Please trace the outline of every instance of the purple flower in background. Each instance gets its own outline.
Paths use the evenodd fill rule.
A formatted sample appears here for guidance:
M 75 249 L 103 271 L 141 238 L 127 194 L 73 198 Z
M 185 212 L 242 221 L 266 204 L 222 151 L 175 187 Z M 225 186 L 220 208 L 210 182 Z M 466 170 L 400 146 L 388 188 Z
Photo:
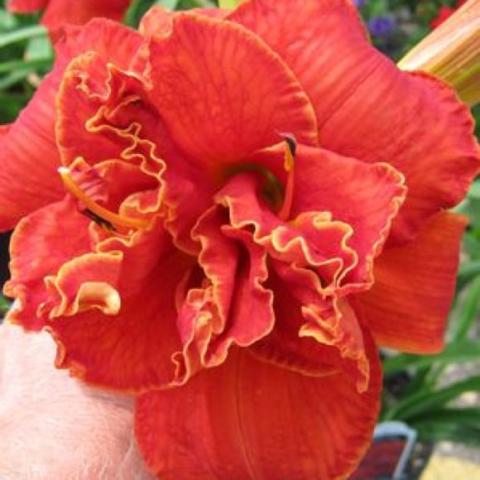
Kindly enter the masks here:
M 366 1 L 367 0 L 354 0 L 354 4 L 358 7 L 363 7 L 365 5 Z
M 396 25 L 395 17 L 388 15 L 384 15 L 386 16 L 381 16 L 375 17 L 368 21 L 368 27 L 371 34 L 376 37 L 385 37 L 389 36 L 391 32 L 395 29 Z

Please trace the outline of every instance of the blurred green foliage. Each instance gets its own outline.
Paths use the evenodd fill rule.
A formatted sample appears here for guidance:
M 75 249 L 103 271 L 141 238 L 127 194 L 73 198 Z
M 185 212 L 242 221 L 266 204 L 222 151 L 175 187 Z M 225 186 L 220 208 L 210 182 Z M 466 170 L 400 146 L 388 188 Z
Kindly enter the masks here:
M 386 420 L 396 419 L 405 421 L 419 432 L 420 438 L 426 441 L 446 440 L 465 443 L 480 447 L 480 403 L 477 399 L 472 405 L 461 401 L 468 394 L 480 395 L 480 331 L 478 321 L 480 313 L 480 179 L 473 184 L 466 200 L 455 210 L 470 217 L 470 224 L 465 237 L 461 265 L 458 276 L 457 294 L 450 318 L 446 347 L 442 353 L 432 356 L 421 356 L 402 354 L 393 355 L 384 360 L 384 370 L 386 381 L 382 418 Z
M 45 29 L 38 25 L 38 16 L 18 16 L 8 13 L 4 7 L 4 0 L 1 0 L 0 5 L 0 123 L 7 123 L 15 119 L 19 111 L 29 100 L 41 79 L 50 70 L 53 60 L 53 52 Z
M 382 418 L 404 420 L 419 431 L 421 438 L 432 441 L 446 439 L 480 445 L 480 406 L 461 407 L 457 400 L 468 392 L 480 392 L 480 373 L 450 382 L 446 381 L 446 372 L 456 366 L 473 362 L 480 363 L 480 344 L 477 321 L 480 309 L 480 180 L 473 185 L 466 201 L 458 207 L 458 211 L 469 216 L 471 221 L 465 240 L 455 303 L 451 316 L 447 347 L 443 353 L 435 356 L 420 356 L 400 354 L 388 354 L 384 362 L 385 372 L 385 387 Z M 29 100 L 43 77 L 52 67 L 54 56 L 46 30 L 38 24 L 39 15 L 12 15 L 4 9 L 4 0 L 0 0 L 0 123 L 7 123 L 15 119 L 21 109 Z M 431 30 L 430 24 L 441 6 L 454 6 L 456 0 L 356 0 L 370 31 L 373 43 L 396 61 Z M 125 18 L 125 24 L 136 27 L 147 9 L 155 3 L 173 9 L 184 9 L 216 6 L 211 0 L 133 0 Z M 8 302 L 0 296 L 0 315 L 8 309 Z M 480 120 L 480 108 L 475 113 Z

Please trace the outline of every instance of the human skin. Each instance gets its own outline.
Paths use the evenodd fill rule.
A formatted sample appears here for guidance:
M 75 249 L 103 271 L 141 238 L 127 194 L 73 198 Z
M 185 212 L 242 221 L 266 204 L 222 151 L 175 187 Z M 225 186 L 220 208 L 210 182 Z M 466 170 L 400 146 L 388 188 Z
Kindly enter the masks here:
M 153 478 L 145 470 L 133 437 L 133 402 L 126 396 L 116 395 L 88 387 L 69 376 L 67 372 L 51 368 L 56 348 L 48 333 L 31 334 L 25 333 L 17 326 L 5 324 L 0 327 L 0 479 L 5 480 L 86 480 L 94 478 L 98 480 L 147 480 Z

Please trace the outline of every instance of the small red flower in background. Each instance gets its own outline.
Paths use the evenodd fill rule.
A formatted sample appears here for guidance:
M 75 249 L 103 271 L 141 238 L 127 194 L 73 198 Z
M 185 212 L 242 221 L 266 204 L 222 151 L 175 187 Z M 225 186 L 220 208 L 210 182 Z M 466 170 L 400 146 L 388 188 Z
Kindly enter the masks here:
M 370 45 L 355 8 L 347 0 L 249 0 L 230 13 L 217 10 L 170 13 L 154 8 L 144 19 L 139 33 L 105 20 L 96 20 L 81 28 L 69 28 L 57 44 L 58 62 L 18 121 L 2 131 L 0 183 L 1 228 L 16 227 L 12 242 L 12 278 L 4 290 L 18 302 L 8 318 L 30 330 L 48 328 L 58 344 L 57 365 L 92 384 L 138 394 L 136 435 L 148 466 L 164 480 L 346 479 L 368 447 L 378 411 L 381 377 L 376 344 L 413 352 L 433 353 L 442 349 L 445 320 L 452 300 L 464 219 L 445 211 L 462 200 L 480 164 L 471 116 L 450 88 L 429 75 L 404 73 Z
M 42 18 L 42 23 L 51 29 L 53 29 L 64 24 L 82 24 L 95 17 L 103 17 L 110 18 L 114 20 L 121 20 L 130 3 L 130 0 L 8 0 L 8 6 L 9 10 L 17 13 L 31 13 L 42 10 L 46 10 Z
M 439 9 L 437 16 L 430 22 L 430 26 L 432 29 L 436 28 L 452 16 L 454 12 L 464 4 L 465 4 L 467 0 L 457 0 L 456 5 L 454 8 L 443 6 Z

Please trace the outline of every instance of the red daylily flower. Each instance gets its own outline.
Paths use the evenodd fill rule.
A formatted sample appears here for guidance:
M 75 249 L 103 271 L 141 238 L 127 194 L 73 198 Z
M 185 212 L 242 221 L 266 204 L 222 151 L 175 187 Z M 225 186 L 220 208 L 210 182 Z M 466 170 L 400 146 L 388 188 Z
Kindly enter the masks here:
M 443 23 L 454 14 L 456 10 L 466 3 L 467 0 L 458 0 L 454 8 L 443 6 L 439 9 L 437 16 L 430 21 L 430 26 L 433 30 Z
M 148 466 L 163 479 L 346 479 L 368 447 L 378 411 L 381 380 L 376 344 L 414 352 L 434 353 L 442 349 L 445 320 L 453 294 L 464 219 L 445 211 L 462 200 L 480 164 L 471 115 L 448 86 L 427 74 L 403 72 L 370 45 L 355 8 L 346 0 L 248 0 L 232 12 L 214 10 L 170 13 L 156 7 L 145 17 L 138 33 L 106 20 L 95 20 L 83 28 L 70 28 L 57 44 L 58 62 L 18 120 L 3 132 L 0 147 L 4 164 L 0 172 L 1 228 L 15 228 L 12 241 L 12 276 L 4 291 L 18 301 L 8 318 L 30 330 L 49 329 L 58 344 L 56 365 L 92 384 L 138 394 L 136 435 Z
M 130 3 L 130 0 L 8 0 L 8 9 L 13 12 L 20 13 L 33 13 L 42 10 L 46 10 L 42 18 L 42 23 L 52 30 L 65 24 L 83 24 L 95 17 L 103 17 L 110 18 L 114 20 L 121 20 Z

